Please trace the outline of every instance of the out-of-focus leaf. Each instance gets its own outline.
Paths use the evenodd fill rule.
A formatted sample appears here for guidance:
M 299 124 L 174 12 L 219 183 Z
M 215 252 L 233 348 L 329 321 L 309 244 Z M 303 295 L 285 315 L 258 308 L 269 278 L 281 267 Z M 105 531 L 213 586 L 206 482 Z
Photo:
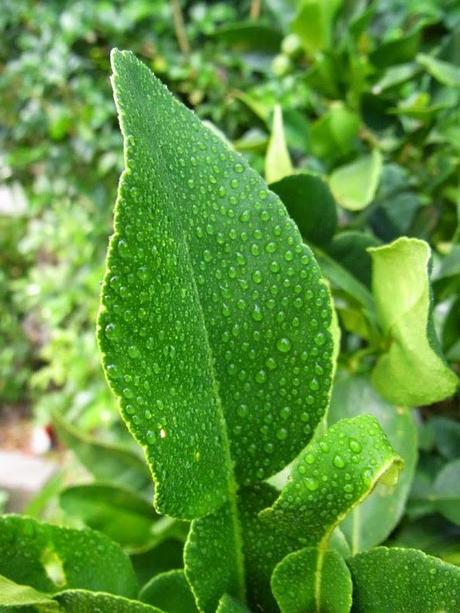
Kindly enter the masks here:
M 292 23 L 292 29 L 299 37 L 306 51 L 311 54 L 315 54 L 317 51 L 324 50 L 330 47 L 331 43 L 332 29 L 333 21 L 338 9 L 342 5 L 342 0 L 301 0 L 296 17 Z
M 370 58 L 373 64 L 380 68 L 383 68 L 409 62 L 414 59 L 419 49 L 421 34 L 419 25 L 417 28 L 405 35 L 379 45 L 375 51 L 371 54 Z
M 162 540 L 151 548 L 145 551 L 131 553 L 130 558 L 140 585 L 144 585 L 158 574 L 183 567 L 183 548 L 187 535 L 187 524 L 183 523 L 183 533 L 181 536 L 179 527 L 176 527 L 175 534 Z
M 69 487 L 60 494 L 60 504 L 65 512 L 80 519 L 89 527 L 104 533 L 111 539 L 132 550 L 147 548 L 157 541 L 158 537 L 155 533 L 155 524 L 159 517 L 151 504 L 134 492 L 112 485 L 95 483 L 91 484 Z
M 349 543 L 353 554 L 370 548 L 384 541 L 395 527 L 402 516 L 413 478 L 417 455 L 417 430 L 412 413 L 407 410 L 392 405 L 383 399 L 375 390 L 366 376 L 339 372 L 333 390 L 328 418 L 331 425 L 344 418 L 348 418 L 365 413 L 374 415 L 382 427 L 394 448 L 404 460 L 404 468 L 401 472 L 397 485 L 378 483 L 368 497 L 349 514 L 341 524 L 341 529 Z
M 241 52 L 277 53 L 279 50 L 282 39 L 282 34 L 279 30 L 265 25 L 261 25 L 252 21 L 242 22 L 227 24 L 216 29 L 210 36 L 221 41 L 234 50 Z
M 434 436 L 434 441 L 440 453 L 446 458 L 452 460 L 460 456 L 460 423 L 452 419 L 441 417 L 434 417 L 430 419 L 429 423 Z
M 450 87 L 460 87 L 460 69 L 459 67 L 426 54 L 421 53 L 417 55 L 417 62 L 421 65 L 439 82 Z
M 158 607 L 167 613 L 198 613 L 194 598 L 184 574 L 184 570 L 178 569 L 157 575 L 150 580 L 142 589 L 139 595 L 139 600 L 146 603 Z
M 379 245 L 380 241 L 372 235 L 368 233 L 355 231 L 345 231 L 336 235 L 327 247 L 327 253 L 343 267 L 353 274 L 362 284 L 370 288 L 371 282 L 371 271 L 372 265 L 371 258 L 367 250 L 368 247 L 375 247 Z
M 414 406 L 433 403 L 451 396 L 457 388 L 457 377 L 448 367 L 442 356 L 435 333 L 432 320 L 429 274 L 430 248 L 425 242 L 415 239 L 401 238 L 389 245 L 369 249 L 373 260 L 373 279 L 372 284 L 378 316 L 389 345 L 388 351 L 380 357 L 373 371 L 373 381 L 380 393 L 391 402 L 397 405 Z
M 272 578 L 272 590 L 281 610 L 286 613 L 301 613 L 317 611 L 322 611 L 330 613 L 349 613 L 352 602 L 352 583 L 350 573 L 343 558 L 335 551 L 320 551 L 314 547 L 303 549 L 288 555 L 276 566 Z
M 452 522 L 456 524 L 460 524 L 460 458 L 447 463 L 437 476 L 435 481 L 431 498 L 434 499 L 434 507 L 443 515 Z M 460 456 L 460 448 L 458 451 Z
M 323 161 L 336 160 L 352 151 L 356 143 L 360 121 L 358 115 L 344 106 L 341 102 L 335 102 L 324 115 L 311 125 L 310 130 L 310 142 L 312 153 Z
M 124 447 L 99 441 L 94 438 L 83 433 L 64 419 L 59 413 L 55 412 L 53 416 L 53 422 L 59 437 L 75 454 L 83 466 L 95 477 L 100 480 L 111 481 L 120 485 L 128 487 L 134 490 L 145 490 L 151 488 L 151 478 L 147 466 L 141 457 Z
M 284 133 L 282 111 L 280 105 L 276 105 L 274 109 L 272 129 L 265 160 L 265 173 L 266 181 L 270 184 L 276 182 L 293 173 L 293 169 Z
M 318 245 L 329 243 L 336 230 L 337 222 L 337 215 L 335 201 L 326 182 L 318 176 L 308 173 L 301 173 L 288 176 L 270 185 L 270 189 L 278 195 L 285 205 L 290 215 L 294 220 L 306 241 Z
M 357 613 L 366 613 L 370 612 L 389 613 L 401 612 L 432 613 L 436 611 L 447 613 L 456 613 L 460 608 L 460 569 L 433 557 L 425 555 L 421 550 L 379 547 L 357 555 L 348 561 L 353 577 L 353 606 Z
M 330 187 L 338 203 L 344 208 L 353 211 L 357 211 L 361 210 L 371 203 L 374 197 L 379 183 L 382 170 L 382 155 L 378 150 L 374 149 L 371 155 L 364 156 L 347 165 L 340 167 L 333 172 L 330 177 Z

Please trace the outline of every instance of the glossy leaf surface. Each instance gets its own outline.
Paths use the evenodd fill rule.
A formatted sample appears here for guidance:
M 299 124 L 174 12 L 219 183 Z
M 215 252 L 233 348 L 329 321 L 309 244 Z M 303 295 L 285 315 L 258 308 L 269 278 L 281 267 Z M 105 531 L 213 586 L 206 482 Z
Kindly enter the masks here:
M 94 613 L 98 612 L 103 613 L 164 613 L 160 609 L 141 602 L 110 594 L 77 589 L 75 590 L 67 590 L 55 596 L 55 598 L 66 612 L 71 613 Z
M 54 592 L 67 588 L 81 588 L 105 591 L 129 597 L 137 594 L 137 582 L 128 557 L 118 546 L 102 534 L 89 530 L 76 530 L 38 522 L 24 516 L 7 515 L 0 518 L 0 574 L 20 584 L 29 585 L 42 592 Z
M 388 341 L 389 349 L 378 361 L 373 373 L 373 380 L 377 388 L 383 396 L 396 405 L 413 406 L 433 403 L 451 396 L 457 388 L 458 379 L 445 362 L 434 329 L 431 310 L 431 299 L 429 279 L 430 248 L 426 242 L 403 237 L 388 245 L 369 249 L 373 262 L 373 279 L 372 284 L 379 320 Z
M 110 384 L 120 400 L 123 416 L 146 451 L 156 484 L 155 501 L 158 509 L 178 517 L 187 518 L 205 515 L 223 504 L 231 491 L 233 459 L 237 480 L 246 485 L 273 474 L 291 460 L 307 442 L 327 406 L 330 381 L 332 342 L 328 331 L 331 314 L 328 293 L 317 266 L 279 199 L 268 191 L 261 178 L 171 95 L 132 54 L 115 51 L 112 56 L 115 94 L 125 141 L 126 168 L 121 180 L 99 322 L 99 339 Z M 292 370 L 299 369 L 295 387 L 287 384 Z
M 352 572 L 354 589 L 354 609 L 359 613 L 368 613 L 373 610 L 382 613 L 393 613 L 400 610 L 409 613 L 432 613 L 436 611 L 447 613 L 456 613 L 460 608 L 460 569 L 453 565 L 447 564 L 439 559 L 429 556 L 418 550 L 379 547 L 368 552 L 359 554 L 350 560 L 349 564 Z
M 381 425 L 392 446 L 404 461 L 404 467 L 396 484 L 390 485 L 378 483 L 368 497 L 352 510 L 341 524 L 341 529 L 348 541 L 353 553 L 368 549 L 384 541 L 401 518 L 413 478 L 417 455 L 417 430 L 413 414 L 407 409 L 396 407 L 380 396 L 366 376 L 341 372 L 337 376 L 334 386 L 328 418 L 330 425 L 344 418 L 350 418 L 365 413 L 373 415 Z
M 298 537 L 307 546 L 316 546 L 325 543 L 336 526 L 356 504 L 366 497 L 380 479 L 391 483 L 395 482 L 403 461 L 392 448 L 385 434 L 374 417 L 367 415 L 362 415 L 351 419 L 345 419 L 328 429 L 326 433 L 309 444 L 296 461 L 291 477 L 273 506 L 262 513 L 261 517 L 292 538 Z
M 346 564 L 341 556 L 335 551 L 321 552 L 318 548 L 304 548 L 287 556 L 275 569 L 272 579 L 272 589 L 280 608 L 283 613 L 303 613 L 307 612 L 348 613 L 351 607 L 352 597 L 352 585 L 350 573 Z

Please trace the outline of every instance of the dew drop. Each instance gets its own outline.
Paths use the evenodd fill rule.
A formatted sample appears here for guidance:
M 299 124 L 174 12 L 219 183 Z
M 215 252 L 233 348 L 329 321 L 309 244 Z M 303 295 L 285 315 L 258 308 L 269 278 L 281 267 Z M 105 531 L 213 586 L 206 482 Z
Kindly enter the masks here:
M 276 346 L 279 352 L 286 353 L 291 350 L 291 343 L 289 339 L 285 337 L 278 339 Z

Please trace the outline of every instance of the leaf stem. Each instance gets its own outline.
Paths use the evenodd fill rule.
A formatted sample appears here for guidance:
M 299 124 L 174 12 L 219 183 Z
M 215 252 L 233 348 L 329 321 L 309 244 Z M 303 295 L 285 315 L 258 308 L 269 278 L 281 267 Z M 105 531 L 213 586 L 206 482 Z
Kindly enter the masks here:
M 253 19 L 257 19 L 260 17 L 261 9 L 261 0 L 252 0 L 250 8 L 250 18 Z

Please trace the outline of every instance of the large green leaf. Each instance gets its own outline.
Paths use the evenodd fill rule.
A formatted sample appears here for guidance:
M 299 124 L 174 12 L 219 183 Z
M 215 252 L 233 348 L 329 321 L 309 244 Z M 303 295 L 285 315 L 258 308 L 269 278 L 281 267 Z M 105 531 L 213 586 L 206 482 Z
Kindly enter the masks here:
M 359 613 L 367 613 L 371 612 L 388 613 L 402 612 L 409 613 L 457 613 L 460 609 L 460 569 L 417 550 L 379 547 L 370 551 L 359 554 L 349 561 L 353 579 L 353 610 Z
M 27 584 L 43 592 L 53 592 L 67 588 L 81 588 L 104 591 L 129 597 L 134 596 L 137 592 L 137 582 L 128 557 L 119 547 L 105 536 L 89 529 L 77 530 L 42 523 L 24 516 L 7 515 L 0 518 L 0 574 L 20 584 Z
M 330 613 L 349 613 L 352 600 L 352 583 L 350 573 L 344 560 L 336 551 L 321 552 L 319 549 L 311 547 L 290 554 L 276 567 L 272 579 L 272 589 L 280 608 L 283 613 L 325 612 Z
M 155 530 L 155 525 L 159 517 L 149 503 L 137 494 L 129 490 L 107 484 L 95 483 L 69 487 L 60 494 L 60 505 L 67 513 L 82 520 L 88 527 L 101 531 L 113 540 L 132 550 L 146 548 L 159 540 Z
M 450 369 L 442 356 L 433 325 L 429 276 L 430 248 L 424 241 L 402 237 L 389 245 L 369 249 L 373 262 L 373 278 L 372 285 L 379 319 L 388 343 L 388 351 L 381 356 L 373 372 L 373 380 L 377 388 L 383 396 L 396 405 L 411 406 L 434 403 L 450 396 L 456 391 L 458 379 Z
M 378 394 L 366 376 L 339 372 L 334 385 L 328 417 L 329 423 L 333 424 L 344 418 L 349 418 L 365 413 L 374 415 L 387 435 L 393 448 L 398 452 L 404 461 L 404 468 L 396 485 L 378 483 L 368 497 L 349 514 L 341 524 L 341 529 L 348 541 L 353 553 L 368 549 L 384 541 L 397 524 L 403 513 L 413 478 L 417 455 L 417 429 L 412 411 L 391 405 Z
M 332 28 L 334 18 L 337 11 L 342 3 L 342 0 L 302 0 L 298 4 L 298 11 L 292 24 L 292 29 L 299 37 L 306 51 L 312 55 L 319 51 L 328 49 L 331 44 Z
M 278 198 L 271 194 L 255 172 L 187 109 L 175 101 L 149 70 L 130 53 L 114 51 L 112 57 L 115 95 L 125 140 L 126 167 L 121 180 L 99 321 L 99 339 L 107 375 L 131 430 L 145 449 L 156 484 L 155 503 L 160 511 L 182 518 L 199 517 L 215 510 L 234 494 L 233 466 L 237 481 L 245 485 L 267 478 L 293 459 L 310 438 L 327 405 L 332 367 L 332 342 L 329 331 L 331 312 L 328 293 L 311 253 Z

